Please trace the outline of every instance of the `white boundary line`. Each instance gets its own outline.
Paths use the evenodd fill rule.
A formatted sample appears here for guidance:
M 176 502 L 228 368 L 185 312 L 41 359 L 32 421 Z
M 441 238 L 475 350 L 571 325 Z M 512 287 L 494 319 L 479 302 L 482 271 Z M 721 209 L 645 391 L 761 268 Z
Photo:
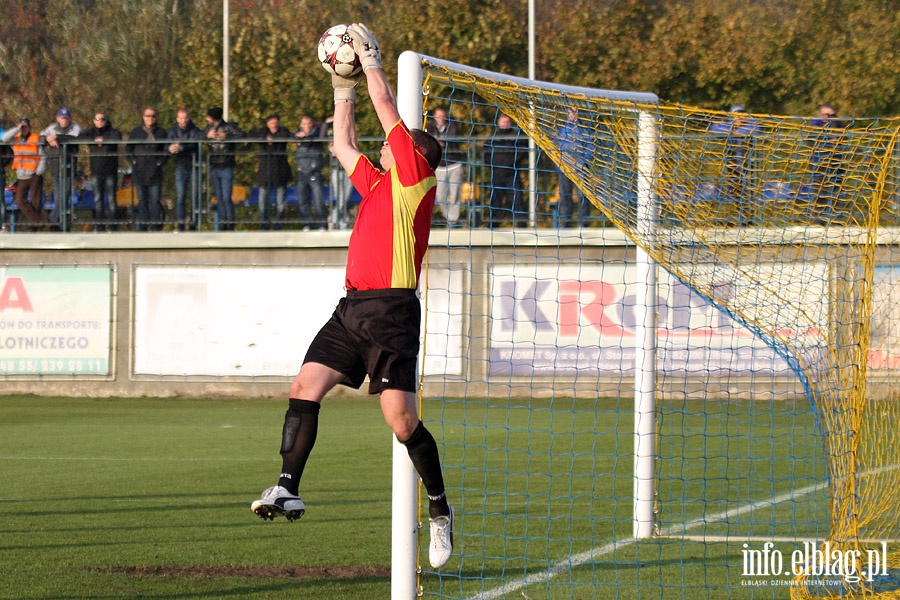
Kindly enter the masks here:
M 779 536 L 727 536 L 705 535 L 694 536 L 688 535 L 682 536 L 672 536 L 672 539 L 678 539 L 701 542 L 714 543 L 723 543 L 734 542 L 738 539 L 742 541 L 753 542 L 803 543 L 805 542 L 818 543 L 823 542 L 821 538 Z M 854 541 L 864 544 L 877 544 L 884 543 L 891 544 L 900 543 L 900 538 L 859 538 Z
M 553 564 L 545 570 L 471 597 L 466 600 L 491 600 L 518 590 L 530 584 L 548 581 L 558 574 L 568 572 L 579 566 L 637 542 L 633 536 L 623 540 L 611 542 L 607 544 L 567 558 Z M 828 481 L 784 493 L 767 500 L 757 501 L 735 509 L 731 509 L 709 516 L 698 518 L 683 524 L 673 525 L 660 531 L 657 537 L 662 538 L 672 537 L 693 540 L 725 541 L 730 538 L 714 539 L 708 536 L 685 536 L 688 531 L 697 527 L 726 520 L 731 517 L 738 516 L 764 507 L 776 505 L 786 501 L 805 496 L 828 487 Z M 890 465 L 868 471 L 862 474 L 866 477 L 884 472 L 900 469 L 900 465 Z M 732 541 L 754 539 L 741 536 L 732 536 Z M 784 541 L 808 541 L 804 538 L 792 538 Z M 886 541 L 890 543 L 896 540 L 866 540 L 875 542 Z M 763 541 L 779 541 L 774 538 L 768 537 Z
M 635 538 L 630 537 L 623 540 L 612 542 L 569 557 L 553 564 L 545 570 L 471 597 L 467 600 L 490 600 L 498 598 L 531 584 L 549 581 L 556 575 L 568 572 L 579 566 L 638 542 Z M 738 516 L 764 507 L 773 506 L 789 500 L 802 497 L 828 487 L 827 481 L 797 490 L 793 490 L 766 500 L 757 501 L 738 508 L 727 510 L 716 514 L 695 519 L 686 523 L 671 526 L 661 531 L 658 537 L 681 537 L 690 530 L 701 526 L 726 520 L 731 517 Z M 735 535 L 734 540 L 745 539 Z

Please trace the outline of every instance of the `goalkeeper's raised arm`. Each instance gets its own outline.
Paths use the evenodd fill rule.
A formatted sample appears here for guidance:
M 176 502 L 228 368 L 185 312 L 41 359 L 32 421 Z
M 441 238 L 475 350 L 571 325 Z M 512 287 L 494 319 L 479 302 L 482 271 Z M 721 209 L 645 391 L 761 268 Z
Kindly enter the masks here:
M 354 23 L 347 28 L 353 40 L 354 49 L 359 57 L 364 72 L 351 78 L 342 77 L 336 74 L 332 75 L 335 107 L 333 127 L 334 146 L 332 150 L 346 172 L 352 173 L 361 154 L 358 150 L 354 111 L 357 96 L 356 87 L 363 76 L 366 80 L 369 94 L 386 138 L 401 120 L 395 95 L 381 66 L 380 48 L 374 36 L 363 23 Z M 421 130 L 409 131 L 414 141 L 414 148 L 426 159 L 432 175 L 442 156 L 443 150 L 433 136 Z M 381 166 L 386 171 L 395 163 L 393 155 L 384 156 L 387 143 L 382 149 Z
M 400 119 L 396 98 L 381 66 L 381 57 L 379 44 L 374 36 L 363 23 L 355 23 L 350 26 L 350 32 L 354 40 L 354 47 L 359 57 L 366 78 L 369 94 L 383 129 L 386 135 Z
M 348 174 L 352 172 L 360 155 L 357 145 L 357 137 L 354 112 L 356 96 L 355 86 L 359 81 L 344 78 L 337 75 L 332 75 L 332 80 L 335 100 L 334 117 L 332 125 L 333 143 L 333 152 L 343 168 Z
M 361 77 L 365 77 L 369 94 L 383 129 L 386 135 L 400 119 L 396 98 L 381 66 L 381 55 L 377 40 L 364 24 L 354 23 L 349 28 L 355 50 L 360 59 L 364 75 L 348 78 L 332 74 L 332 83 L 334 90 L 335 109 L 333 129 L 335 155 L 347 171 L 351 172 L 360 154 L 357 145 L 354 111 L 356 99 L 356 87 Z

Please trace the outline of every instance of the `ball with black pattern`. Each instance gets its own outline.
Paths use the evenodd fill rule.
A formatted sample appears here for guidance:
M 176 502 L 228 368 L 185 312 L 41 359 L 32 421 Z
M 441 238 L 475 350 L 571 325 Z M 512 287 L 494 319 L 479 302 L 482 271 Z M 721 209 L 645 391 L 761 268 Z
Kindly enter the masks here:
M 348 26 L 343 24 L 330 27 L 320 38 L 317 50 L 318 58 L 324 69 L 330 73 L 351 79 L 362 71 L 362 66 L 353 46 L 353 39 Z

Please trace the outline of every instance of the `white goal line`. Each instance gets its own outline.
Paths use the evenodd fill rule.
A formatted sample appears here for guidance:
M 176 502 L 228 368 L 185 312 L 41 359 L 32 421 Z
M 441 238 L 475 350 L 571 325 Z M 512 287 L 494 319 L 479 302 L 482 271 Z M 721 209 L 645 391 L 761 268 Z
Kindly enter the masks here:
M 685 535 L 681 536 L 670 536 L 665 539 L 679 539 L 698 542 L 715 543 L 754 542 L 802 543 L 806 542 L 819 543 L 823 541 L 821 538 L 801 537 L 791 536 L 737 536 L 733 535 L 729 536 L 713 535 Z M 879 544 L 883 543 L 890 544 L 900 543 L 900 538 L 859 538 L 853 541 L 863 544 Z
M 636 543 L 637 539 L 630 537 L 623 540 L 618 540 L 560 560 L 544 570 L 470 597 L 466 600 L 490 600 L 498 598 L 532 584 L 550 581 L 554 576 L 571 571 L 577 567 Z M 729 541 L 729 536 L 688 536 L 686 532 L 701 526 L 719 522 L 762 508 L 776 505 L 817 492 L 828 487 L 828 481 L 780 494 L 769 499 L 757 501 L 746 505 L 665 528 L 659 532 L 657 538 L 678 538 L 693 541 Z M 866 477 L 889 471 L 900 469 L 900 465 L 891 465 L 865 472 L 862 476 Z M 766 537 L 761 541 L 822 541 L 802 538 L 784 538 Z M 752 541 L 756 538 L 748 537 L 730 536 L 730 540 Z M 896 542 L 898 540 L 859 540 L 864 543 Z
M 638 542 L 633 536 L 623 540 L 615 541 L 569 557 L 555 563 L 545 570 L 471 597 L 467 600 L 490 600 L 501 597 L 531 584 L 549 581 L 556 575 L 570 571 L 579 566 Z M 683 524 L 674 525 L 661 530 L 658 537 L 683 537 L 689 530 L 705 525 L 727 520 L 728 518 L 751 512 L 763 507 L 776 505 L 789 500 L 805 496 L 827 487 L 827 481 L 794 491 L 787 492 L 766 500 L 757 501 L 740 507 L 723 511 L 719 513 L 698 518 Z

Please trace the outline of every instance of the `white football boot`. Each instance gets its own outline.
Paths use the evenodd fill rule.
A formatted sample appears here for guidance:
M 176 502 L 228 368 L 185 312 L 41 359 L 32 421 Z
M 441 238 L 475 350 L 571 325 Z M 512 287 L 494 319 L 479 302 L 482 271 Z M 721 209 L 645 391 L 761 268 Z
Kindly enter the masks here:
M 443 566 L 449 559 L 452 553 L 453 545 L 454 512 L 451 506 L 449 516 L 441 516 L 430 520 L 430 533 L 429 560 L 432 567 L 439 568 Z
M 272 520 L 276 516 L 284 516 L 290 521 L 300 518 L 305 513 L 305 506 L 302 500 L 299 496 L 291 494 L 288 490 L 280 486 L 272 486 L 265 490 L 259 500 L 254 501 L 251 505 L 251 510 L 261 518 Z

